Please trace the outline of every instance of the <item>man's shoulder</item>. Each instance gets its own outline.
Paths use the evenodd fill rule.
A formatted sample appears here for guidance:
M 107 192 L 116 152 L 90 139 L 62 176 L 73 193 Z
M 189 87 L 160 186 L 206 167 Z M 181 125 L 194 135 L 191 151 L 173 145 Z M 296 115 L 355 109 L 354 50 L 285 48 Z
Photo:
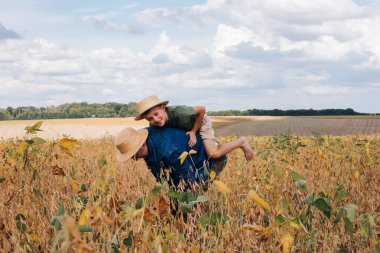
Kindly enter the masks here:
M 150 126 L 146 128 L 148 129 L 149 134 L 156 135 L 165 135 L 178 134 L 185 133 L 184 130 L 175 128 L 167 127 L 162 127 Z

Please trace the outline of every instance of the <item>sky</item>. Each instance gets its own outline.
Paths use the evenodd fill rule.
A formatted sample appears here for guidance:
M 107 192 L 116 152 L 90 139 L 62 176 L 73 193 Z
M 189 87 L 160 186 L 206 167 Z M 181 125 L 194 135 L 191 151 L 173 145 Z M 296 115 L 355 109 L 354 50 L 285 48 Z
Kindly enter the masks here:
M 125 1 L 121 0 L 67 0 L 63 1 L 39 0 L 0 0 L 0 108 L 26 106 L 43 107 L 75 102 L 101 103 L 110 102 L 126 103 L 135 102 L 154 94 L 163 100 L 169 100 L 169 105 L 203 105 L 210 111 L 234 109 L 240 110 L 255 109 L 304 109 L 351 108 L 359 112 L 380 113 L 380 0 L 210 0 L 206 1 L 196 0 Z

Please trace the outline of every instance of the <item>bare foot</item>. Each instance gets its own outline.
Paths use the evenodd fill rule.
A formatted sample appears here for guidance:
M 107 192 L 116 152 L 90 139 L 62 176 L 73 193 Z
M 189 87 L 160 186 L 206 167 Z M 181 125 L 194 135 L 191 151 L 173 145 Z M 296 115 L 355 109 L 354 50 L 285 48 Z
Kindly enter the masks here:
M 243 138 L 243 143 L 241 147 L 245 155 L 247 161 L 249 161 L 253 159 L 253 151 L 251 147 L 249 145 L 247 138 L 244 136 L 243 136 L 239 138 Z

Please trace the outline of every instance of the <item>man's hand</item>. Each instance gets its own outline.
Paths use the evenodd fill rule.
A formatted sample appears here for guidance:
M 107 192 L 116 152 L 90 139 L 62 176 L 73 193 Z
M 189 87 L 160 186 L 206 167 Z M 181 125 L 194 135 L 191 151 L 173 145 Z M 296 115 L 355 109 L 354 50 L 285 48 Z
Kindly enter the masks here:
M 191 131 L 189 131 L 185 133 L 189 136 L 190 139 L 188 143 L 189 146 L 192 147 L 197 143 L 196 135 L 195 132 Z

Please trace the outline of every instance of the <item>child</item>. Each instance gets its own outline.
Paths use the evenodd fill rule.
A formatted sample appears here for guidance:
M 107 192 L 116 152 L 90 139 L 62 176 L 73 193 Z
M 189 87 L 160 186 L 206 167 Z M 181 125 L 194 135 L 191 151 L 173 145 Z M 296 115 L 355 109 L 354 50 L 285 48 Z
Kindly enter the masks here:
M 242 136 L 236 140 L 220 145 L 216 142 L 210 118 L 205 113 L 205 107 L 201 106 L 196 106 L 192 107 L 188 106 L 166 106 L 169 101 L 160 101 L 157 96 L 153 95 L 145 98 L 138 103 L 137 102 L 136 109 L 138 113 L 135 119 L 136 120 L 146 119 L 149 123 L 151 125 L 159 127 L 167 127 L 178 128 L 186 130 L 186 134 L 189 135 L 189 146 L 191 147 L 196 144 L 196 132 L 199 130 L 201 136 L 208 156 L 212 159 L 217 159 L 228 153 L 236 148 L 241 148 L 245 155 L 247 162 L 253 159 L 253 152 L 248 142 L 246 137 Z

